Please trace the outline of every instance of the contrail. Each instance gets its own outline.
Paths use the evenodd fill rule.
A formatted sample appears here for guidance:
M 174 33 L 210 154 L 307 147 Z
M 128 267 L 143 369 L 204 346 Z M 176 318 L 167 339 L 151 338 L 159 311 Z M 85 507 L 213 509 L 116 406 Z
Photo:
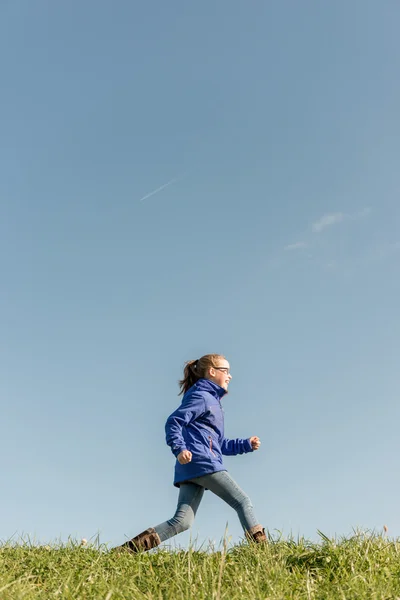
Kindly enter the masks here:
M 142 202 L 152 196 L 156 194 L 165 188 L 171 185 L 182 178 L 183 177 L 175 177 L 166 183 L 142 197 L 138 202 Z

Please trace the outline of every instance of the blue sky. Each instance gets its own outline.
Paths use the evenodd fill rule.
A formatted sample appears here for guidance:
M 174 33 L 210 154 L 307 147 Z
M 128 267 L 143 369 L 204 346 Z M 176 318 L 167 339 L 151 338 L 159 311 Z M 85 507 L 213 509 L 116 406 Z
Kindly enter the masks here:
M 225 409 L 228 437 L 259 435 L 263 442 L 259 453 L 226 459 L 227 468 L 251 497 L 260 521 L 271 531 L 316 538 L 318 529 L 329 535 L 349 535 L 354 527 L 380 529 L 387 523 L 390 535 L 400 536 L 399 479 L 400 237 L 399 3 L 362 0 L 328 2 L 304 1 L 137 2 L 21 0 L 2 3 L 0 10 L 0 62 L 2 81 L 0 111 L 0 349 L 1 449 L 3 484 L 0 539 L 26 534 L 43 541 L 98 536 L 103 543 L 115 544 L 172 516 L 178 491 L 172 486 L 174 459 L 164 441 L 164 420 L 179 404 L 177 383 L 185 360 L 210 352 L 222 352 L 231 363 L 233 378 Z M 209 492 L 204 499 L 191 535 L 201 542 L 222 538 L 226 523 L 233 543 L 242 537 L 236 515 Z M 173 542 L 185 547 L 191 534 L 184 533 Z

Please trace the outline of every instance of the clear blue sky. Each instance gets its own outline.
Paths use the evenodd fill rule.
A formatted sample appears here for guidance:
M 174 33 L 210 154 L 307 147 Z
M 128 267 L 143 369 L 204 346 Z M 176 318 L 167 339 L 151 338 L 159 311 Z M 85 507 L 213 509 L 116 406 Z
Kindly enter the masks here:
M 177 383 L 185 360 L 210 352 L 222 352 L 231 363 L 233 378 L 225 406 L 227 437 L 261 436 L 260 452 L 225 460 L 229 470 L 253 500 L 259 520 L 270 529 L 316 538 L 317 528 L 329 535 L 351 533 L 353 527 L 381 529 L 386 523 L 392 536 L 400 535 L 399 495 L 400 223 L 400 85 L 399 2 L 362 0 L 170 2 L 15 0 L 0 4 L 0 165 L 0 372 L 2 481 L 0 539 L 25 533 L 44 541 L 100 535 L 100 541 L 114 544 L 172 516 L 178 492 L 172 485 L 174 459 L 164 440 L 164 420 L 179 404 Z M 191 535 L 200 541 L 222 538 L 227 520 L 233 543 L 242 536 L 235 513 L 207 492 Z M 174 540 L 185 547 L 190 537 L 186 533 Z

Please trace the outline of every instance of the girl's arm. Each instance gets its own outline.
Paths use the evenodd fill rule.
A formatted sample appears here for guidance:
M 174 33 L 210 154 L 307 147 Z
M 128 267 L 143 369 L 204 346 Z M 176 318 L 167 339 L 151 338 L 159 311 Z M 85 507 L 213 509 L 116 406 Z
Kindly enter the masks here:
M 166 443 L 170 446 L 173 453 L 176 457 L 183 451 L 187 449 L 185 443 L 182 433 L 182 428 L 197 418 L 205 412 L 205 404 L 204 397 L 199 393 L 192 393 L 188 398 L 183 400 L 182 404 L 168 417 L 165 427 L 166 439 Z
M 231 456 L 239 454 L 247 453 L 253 451 L 253 449 L 250 439 L 240 439 L 242 438 L 235 439 L 231 439 L 223 438 L 222 442 L 221 447 L 222 454 Z
M 252 437 L 248 439 L 238 439 L 230 440 L 224 437 L 222 442 L 221 447 L 222 454 L 227 455 L 234 455 L 241 454 L 249 452 L 256 450 L 261 446 L 261 442 L 257 435 Z

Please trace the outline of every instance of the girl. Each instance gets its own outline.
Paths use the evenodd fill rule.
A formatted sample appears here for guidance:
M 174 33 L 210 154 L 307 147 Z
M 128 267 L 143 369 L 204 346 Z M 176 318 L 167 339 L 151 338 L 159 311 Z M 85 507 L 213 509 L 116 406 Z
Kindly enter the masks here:
M 223 464 L 222 455 L 235 455 L 251 452 L 259 448 L 261 443 L 257 435 L 246 439 L 228 439 L 224 437 L 224 418 L 221 400 L 227 392 L 231 378 L 229 362 L 222 355 L 208 354 L 197 360 L 189 361 L 185 364 L 183 379 L 179 383 L 183 397 L 181 405 L 168 418 L 166 424 L 166 441 L 176 458 L 174 485 L 180 489 L 177 508 L 175 514 L 171 519 L 141 533 L 117 549 L 132 552 L 150 550 L 166 540 L 186 530 L 192 525 L 198 508 L 206 489 L 210 490 L 222 499 L 236 511 L 247 538 L 257 543 L 266 541 L 265 531 L 256 519 L 250 499 L 239 487 L 228 473 Z

